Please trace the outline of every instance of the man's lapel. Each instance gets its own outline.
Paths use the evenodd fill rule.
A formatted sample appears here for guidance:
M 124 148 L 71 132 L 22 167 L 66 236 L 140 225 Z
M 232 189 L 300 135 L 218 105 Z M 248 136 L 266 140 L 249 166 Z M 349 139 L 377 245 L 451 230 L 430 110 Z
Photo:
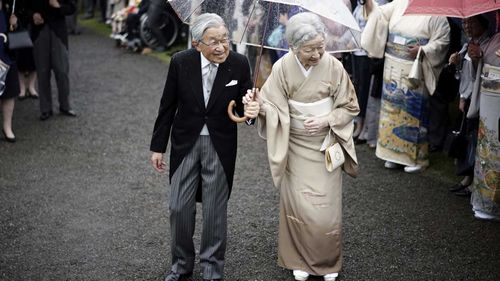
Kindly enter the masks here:
M 198 51 L 194 51 L 193 60 L 193 69 L 189 72 L 191 73 L 187 73 L 188 77 L 187 81 L 190 81 L 193 91 L 194 96 L 195 94 L 195 99 L 198 103 L 200 107 L 200 108 L 205 109 L 204 99 L 203 92 L 202 73 L 201 70 L 201 59 L 200 54 Z
M 219 65 L 218 69 L 213 85 L 207 107 L 207 111 L 209 111 L 220 95 L 222 95 L 225 87 L 225 82 L 228 81 L 229 76 L 230 78 L 231 70 L 230 65 L 228 61 L 231 60 L 229 56 L 226 61 L 224 63 L 220 64 Z

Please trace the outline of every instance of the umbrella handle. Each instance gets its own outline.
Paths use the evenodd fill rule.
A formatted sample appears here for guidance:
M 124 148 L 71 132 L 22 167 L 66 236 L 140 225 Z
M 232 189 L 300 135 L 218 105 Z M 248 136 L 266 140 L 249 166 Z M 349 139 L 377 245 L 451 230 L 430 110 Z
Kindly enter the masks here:
M 227 113 L 228 111 L 228 115 L 231 120 L 237 123 L 241 123 L 247 121 L 248 118 L 244 116 L 243 117 L 239 117 L 237 116 L 233 113 L 234 109 L 235 105 L 236 107 L 236 102 L 233 100 L 232 99 L 228 106 Z

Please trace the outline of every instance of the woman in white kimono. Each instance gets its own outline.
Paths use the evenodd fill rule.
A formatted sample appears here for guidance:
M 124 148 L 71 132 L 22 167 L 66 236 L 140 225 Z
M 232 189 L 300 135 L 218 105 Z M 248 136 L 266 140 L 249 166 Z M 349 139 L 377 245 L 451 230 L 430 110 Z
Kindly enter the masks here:
M 330 281 L 335 280 L 341 267 L 342 228 L 341 224 L 342 202 L 342 174 L 340 168 L 327 170 L 324 151 L 335 143 L 339 143 L 345 158 L 342 169 L 351 176 L 355 176 L 357 172 L 357 162 L 352 135 L 353 129 L 353 118 L 360 112 L 354 88 L 341 63 L 334 57 L 325 53 L 325 28 L 319 17 L 311 13 L 300 13 L 290 18 L 286 30 L 286 38 L 292 50 L 274 64 L 271 74 L 260 92 L 256 90 L 257 101 L 251 102 L 252 93 L 247 94 L 242 101 L 248 106 L 256 105 L 260 110 L 258 117 L 258 130 L 260 135 L 267 140 L 268 155 L 271 172 L 275 186 L 280 189 L 280 215 L 278 257 L 278 264 L 282 267 L 293 270 L 295 280 L 306 280 L 310 275 L 323 276 L 324 280 Z
M 361 45 L 367 51 L 369 56 L 379 58 L 385 57 L 384 66 L 384 76 L 379 127 L 379 137 L 376 150 L 376 156 L 386 161 L 385 168 L 396 168 L 401 165 L 405 166 L 404 171 L 411 173 L 420 172 L 429 165 L 428 156 L 428 95 L 434 93 L 439 75 L 444 65 L 449 42 L 449 34 L 450 30 L 446 17 L 403 15 L 408 4 L 408 0 L 397 0 L 379 7 L 373 0 L 367 0 L 365 10 L 368 16 L 368 21 L 362 34 Z M 409 74 L 415 59 L 420 51 L 422 78 L 409 81 Z
M 498 32 L 477 54 L 480 58 L 478 67 L 482 67 L 482 80 L 476 80 L 480 85 L 476 84 L 471 100 L 471 105 L 467 113 L 468 117 L 479 116 L 479 125 L 474 174 L 474 179 L 471 188 L 472 193 L 471 202 L 475 218 L 479 219 L 488 220 L 500 221 L 500 107 L 500 35 Z

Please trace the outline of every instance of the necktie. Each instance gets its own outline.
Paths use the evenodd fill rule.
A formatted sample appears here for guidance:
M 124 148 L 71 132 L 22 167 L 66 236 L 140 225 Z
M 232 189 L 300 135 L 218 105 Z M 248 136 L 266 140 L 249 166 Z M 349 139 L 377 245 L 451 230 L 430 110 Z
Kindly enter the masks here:
M 207 66 L 208 68 L 208 72 L 207 70 L 204 76 L 204 97 L 205 107 L 208 103 L 208 102 L 213 84 L 217 71 L 217 67 L 215 64 L 211 63 Z

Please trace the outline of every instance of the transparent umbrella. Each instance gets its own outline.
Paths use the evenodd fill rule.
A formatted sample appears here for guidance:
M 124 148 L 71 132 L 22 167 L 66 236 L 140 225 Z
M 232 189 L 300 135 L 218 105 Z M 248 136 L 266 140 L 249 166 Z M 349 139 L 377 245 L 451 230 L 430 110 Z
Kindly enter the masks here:
M 287 52 L 289 48 L 285 36 L 285 30 L 288 19 L 295 14 L 308 11 L 319 15 L 327 28 L 326 45 L 326 51 L 330 53 L 348 52 L 359 48 L 359 27 L 350 10 L 343 0 L 168 0 L 170 4 L 182 21 L 189 24 L 199 15 L 206 12 L 215 13 L 223 18 L 228 28 L 231 41 L 236 44 L 258 47 L 260 48 L 255 57 L 249 57 L 250 61 L 255 60 L 254 82 L 258 80 L 258 72 L 263 48 L 275 50 L 281 52 Z M 232 114 L 232 105 L 227 111 L 235 122 L 243 122 L 244 118 L 236 119 Z
M 237 44 L 243 44 L 285 51 L 289 48 L 282 41 L 286 41 L 280 31 L 284 32 L 284 28 L 289 17 L 301 12 L 308 11 L 318 14 L 323 20 L 327 28 L 327 38 L 329 42 L 326 48 L 328 52 L 333 53 L 351 51 L 359 47 L 358 41 L 359 27 L 350 10 L 345 4 L 343 0 L 168 0 L 170 4 L 183 22 L 189 24 L 200 14 L 205 12 L 216 13 L 224 19 L 228 27 L 232 41 Z

